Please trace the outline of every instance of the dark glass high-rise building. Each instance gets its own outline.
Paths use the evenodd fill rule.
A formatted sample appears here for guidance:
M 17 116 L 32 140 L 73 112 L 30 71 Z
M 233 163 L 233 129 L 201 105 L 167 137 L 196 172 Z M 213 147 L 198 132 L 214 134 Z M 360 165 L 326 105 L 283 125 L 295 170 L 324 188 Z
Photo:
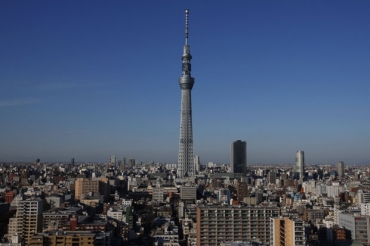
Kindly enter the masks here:
M 344 162 L 340 161 L 342 162 L 338 162 L 338 176 L 339 178 L 343 178 L 344 176 Z
M 233 173 L 243 173 L 245 174 L 247 170 L 247 160 L 246 141 L 245 141 L 238 140 L 231 143 L 231 156 L 230 165 Z

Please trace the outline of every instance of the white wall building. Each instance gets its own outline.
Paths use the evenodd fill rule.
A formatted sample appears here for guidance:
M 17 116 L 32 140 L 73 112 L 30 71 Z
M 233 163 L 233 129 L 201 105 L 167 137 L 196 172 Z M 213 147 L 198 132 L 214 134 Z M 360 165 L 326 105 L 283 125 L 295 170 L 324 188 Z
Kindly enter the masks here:
M 109 208 L 108 212 L 107 210 L 107 217 L 109 217 L 116 220 L 121 221 L 123 221 L 123 210 L 116 210 L 112 208 Z
M 358 199 L 358 203 L 359 207 L 362 203 L 370 203 L 370 193 L 366 193 L 362 190 L 358 190 L 357 195 Z
M 360 207 L 361 211 L 361 215 L 366 215 L 370 216 L 370 203 L 361 203 Z

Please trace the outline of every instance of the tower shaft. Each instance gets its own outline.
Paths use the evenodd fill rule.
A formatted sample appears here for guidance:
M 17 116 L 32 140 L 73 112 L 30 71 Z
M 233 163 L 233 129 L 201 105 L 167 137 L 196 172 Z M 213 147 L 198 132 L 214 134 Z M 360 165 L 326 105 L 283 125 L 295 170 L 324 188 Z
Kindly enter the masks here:
M 179 163 L 178 170 L 178 176 L 182 178 L 186 174 L 190 176 L 194 175 L 194 168 L 193 145 L 192 119 L 191 95 L 191 89 L 183 89 L 181 95 L 182 93 L 181 106 L 180 131 L 180 141 L 178 163 Z
M 191 77 L 191 61 L 192 57 L 190 54 L 190 47 L 188 44 L 188 18 L 189 12 L 187 9 L 185 12 L 186 19 L 185 32 L 185 43 L 182 58 L 182 75 L 179 79 L 179 83 L 181 90 L 181 106 L 180 129 L 180 141 L 179 145 L 178 168 L 177 173 L 179 178 L 183 178 L 185 176 L 191 176 L 195 174 L 194 169 L 193 142 L 192 117 L 191 95 L 191 91 L 194 83 L 194 78 Z

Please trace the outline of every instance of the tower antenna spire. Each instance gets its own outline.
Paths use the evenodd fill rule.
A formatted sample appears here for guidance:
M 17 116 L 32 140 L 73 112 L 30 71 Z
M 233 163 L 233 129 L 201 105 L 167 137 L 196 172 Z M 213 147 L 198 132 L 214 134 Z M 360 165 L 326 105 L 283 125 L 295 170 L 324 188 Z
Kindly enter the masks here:
M 188 23 L 189 15 L 189 11 L 187 8 L 185 11 L 185 45 L 188 45 Z

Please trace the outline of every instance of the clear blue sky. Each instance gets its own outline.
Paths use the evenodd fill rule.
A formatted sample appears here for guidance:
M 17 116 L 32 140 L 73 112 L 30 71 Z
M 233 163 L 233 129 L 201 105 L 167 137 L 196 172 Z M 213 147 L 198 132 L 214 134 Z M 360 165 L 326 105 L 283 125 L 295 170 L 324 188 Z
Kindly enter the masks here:
M 370 84 L 370 13 L 370 1 L 260 1 L 245 0 L 223 1 L 75 1 L 1 0 L 0 5 L 0 161 L 34 161 L 37 157 L 44 161 L 68 161 L 72 156 L 77 161 L 107 161 L 110 155 L 148 161 L 177 162 L 181 95 L 178 79 L 181 75 L 181 57 L 184 41 L 184 9 L 190 8 L 190 44 L 193 57 L 192 66 L 195 83 L 192 91 L 194 140 L 194 154 L 200 156 L 202 162 L 229 163 L 230 143 L 239 139 L 248 141 L 248 163 L 294 163 L 296 150 L 305 150 L 306 163 L 336 163 L 343 160 L 347 164 L 370 164 Z

